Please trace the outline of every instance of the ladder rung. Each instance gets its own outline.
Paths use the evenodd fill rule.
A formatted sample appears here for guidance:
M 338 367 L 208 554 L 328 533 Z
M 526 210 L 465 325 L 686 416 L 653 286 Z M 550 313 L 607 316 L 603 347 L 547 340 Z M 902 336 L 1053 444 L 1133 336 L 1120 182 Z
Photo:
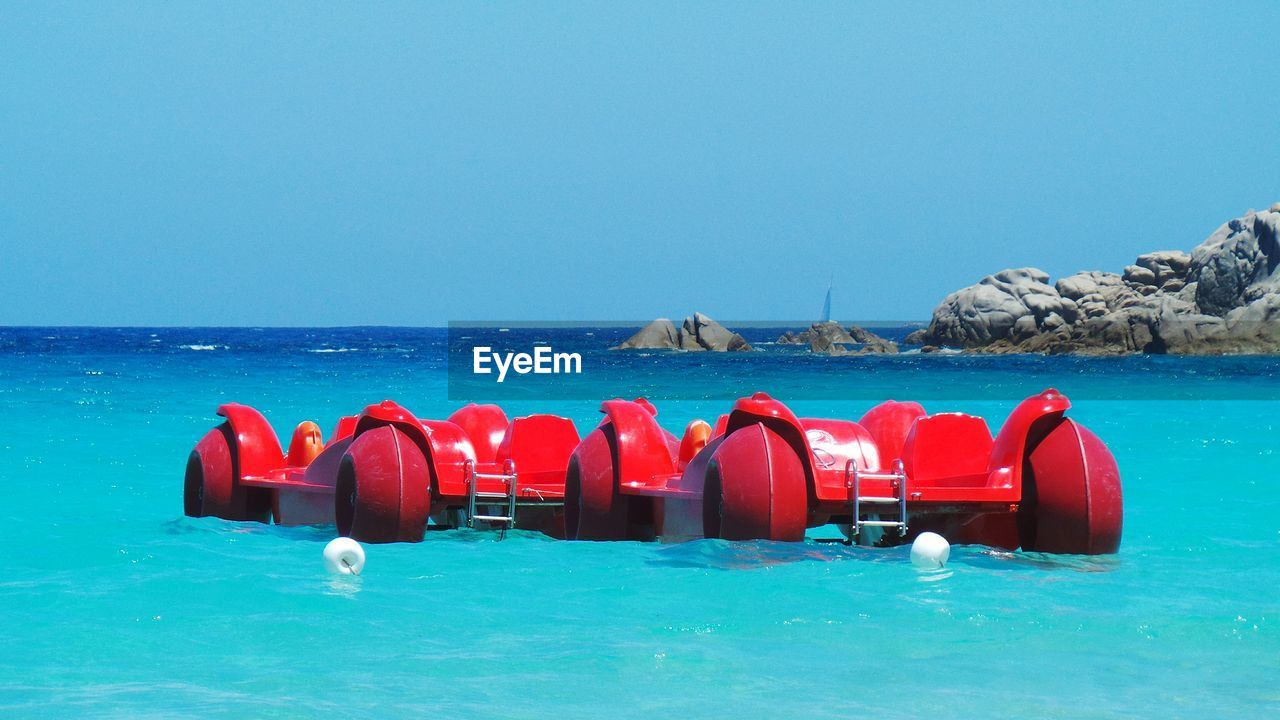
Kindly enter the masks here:
M 515 477 L 514 475 L 498 474 L 492 474 L 476 473 L 471 476 L 474 478 L 496 480 L 505 480 L 509 481 Z
M 890 496 L 860 496 L 857 498 L 859 503 L 882 504 L 891 504 L 895 505 L 899 504 L 900 500 L 899 498 Z
M 872 472 L 858 471 L 858 477 L 864 480 L 868 479 L 873 480 L 904 480 L 906 476 L 895 473 L 876 473 Z
M 857 524 L 861 526 L 882 527 L 904 527 L 906 523 L 895 521 L 865 520 L 861 521 Z
M 472 519 L 477 521 L 498 522 L 512 522 L 513 518 L 507 516 L 485 515 L 473 515 Z
M 529 507 L 533 506 L 548 507 L 556 507 L 565 505 L 562 500 L 554 502 L 532 500 L 537 496 L 528 495 L 518 496 L 525 501 L 516 501 L 517 507 Z M 511 496 L 506 494 L 490 493 L 475 493 L 476 499 L 494 499 L 508 501 Z M 494 504 L 492 503 L 483 503 L 486 504 Z

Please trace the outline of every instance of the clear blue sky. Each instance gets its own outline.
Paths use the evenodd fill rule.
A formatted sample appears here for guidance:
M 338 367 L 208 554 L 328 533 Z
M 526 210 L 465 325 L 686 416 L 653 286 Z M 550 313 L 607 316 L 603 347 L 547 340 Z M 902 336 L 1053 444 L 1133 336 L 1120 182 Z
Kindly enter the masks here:
M 440 324 L 452 319 L 633 319 L 701 310 L 723 318 L 794 319 L 816 317 L 829 275 L 836 275 L 835 316 L 848 319 L 924 319 L 944 293 L 1006 266 L 1036 265 L 1056 276 L 1080 269 L 1120 269 L 1143 250 L 1192 247 L 1228 218 L 1280 200 L 1279 4 L 1166 3 L 525 3 L 8 3 L 0 14 L 0 324 Z

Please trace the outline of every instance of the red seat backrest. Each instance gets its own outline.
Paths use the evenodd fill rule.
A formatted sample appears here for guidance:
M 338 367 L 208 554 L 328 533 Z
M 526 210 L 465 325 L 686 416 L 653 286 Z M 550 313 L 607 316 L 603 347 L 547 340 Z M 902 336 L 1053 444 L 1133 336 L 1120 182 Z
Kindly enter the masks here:
M 358 416 L 344 416 L 339 418 L 336 426 L 330 437 L 326 447 L 329 445 L 353 435 L 358 421 Z
M 728 414 L 720 414 L 713 425 L 711 439 L 714 439 L 723 436 L 727 427 Z
M 567 471 L 570 456 L 580 443 L 580 437 L 572 421 L 566 418 L 550 415 L 532 415 L 525 417 L 517 418 L 511 422 L 496 454 L 496 462 L 500 464 L 509 459 L 514 461 L 517 473 L 544 472 L 557 472 L 562 474 Z
M 864 414 L 858 423 L 869 432 L 876 442 L 884 468 L 892 467 L 893 461 L 903 457 L 904 444 L 916 420 L 926 415 L 924 408 L 919 403 L 888 400 L 877 405 Z
M 504 412 L 496 405 L 487 404 L 483 405 L 471 403 L 455 411 L 447 420 L 461 427 L 471 442 L 476 456 L 476 461 L 480 463 L 490 463 L 494 461 L 499 447 L 508 431 L 509 422 Z
M 993 439 L 986 422 L 982 418 L 959 413 L 944 413 L 917 419 L 904 443 L 902 457 L 906 471 L 913 484 L 927 484 L 933 479 L 972 475 L 985 474 L 993 445 Z

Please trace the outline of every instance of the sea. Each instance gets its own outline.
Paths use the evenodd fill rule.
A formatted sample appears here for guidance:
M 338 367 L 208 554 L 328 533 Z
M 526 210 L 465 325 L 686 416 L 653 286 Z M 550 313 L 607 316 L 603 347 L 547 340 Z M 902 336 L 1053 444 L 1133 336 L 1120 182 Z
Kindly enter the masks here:
M 544 346 L 581 355 L 581 374 L 478 377 L 465 359 L 479 335 L 465 328 L 4 328 L 0 338 L 0 717 L 214 718 L 1063 718 L 1276 718 L 1280 709 L 1280 358 L 994 357 L 919 352 L 831 357 L 776 343 L 778 328 L 743 328 L 754 353 L 610 351 L 628 328 L 482 328 L 512 348 Z M 1070 415 L 1095 432 L 1114 452 L 1124 481 L 1124 538 L 1115 556 L 1058 556 L 957 545 L 942 571 L 916 569 L 906 548 L 870 548 L 823 542 L 840 532 L 816 527 L 805 542 L 572 543 L 529 532 L 435 531 L 421 544 L 368 545 L 361 576 L 331 576 L 321 561 L 332 526 L 286 527 L 183 516 L 182 477 L 188 453 L 228 400 L 252 405 L 264 413 L 285 441 L 296 422 L 315 419 L 328 432 L 338 417 L 390 397 L 424 418 L 442 418 L 467 401 L 499 401 L 511 416 L 551 412 L 571 418 L 583 434 L 599 422 L 599 401 L 612 397 L 652 397 L 664 425 L 677 433 L 693 418 L 715 419 L 736 397 L 762 390 L 791 404 L 799 415 L 855 419 L 883 399 L 920 400 L 931 411 L 983 415 L 994 432 L 1020 398 L 1053 386 L 1073 400 Z M 878 331 L 899 340 L 909 327 Z

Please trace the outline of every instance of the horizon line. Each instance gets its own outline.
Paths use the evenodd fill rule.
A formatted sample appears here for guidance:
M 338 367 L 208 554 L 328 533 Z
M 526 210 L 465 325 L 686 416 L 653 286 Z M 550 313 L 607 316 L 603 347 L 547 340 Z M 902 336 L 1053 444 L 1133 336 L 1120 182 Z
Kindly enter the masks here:
M 503 321 L 479 320 L 449 321 L 443 324 L 412 325 L 380 324 L 298 325 L 259 325 L 253 324 L 235 325 L 131 324 L 116 325 L 102 324 L 0 324 L 0 330 L 37 329 L 132 329 L 140 330 L 155 329 L 254 329 L 265 330 L 288 329 L 364 329 L 368 328 L 389 329 L 441 329 L 475 327 L 557 328 L 562 327 L 623 328 L 642 327 L 660 318 L 640 321 L 532 321 L 521 320 Z M 755 320 L 751 321 L 715 320 L 726 327 L 762 328 L 785 327 L 807 327 L 822 321 Z M 899 327 L 930 324 L 928 320 L 832 320 L 839 325 L 854 325 Z M 676 323 L 677 319 L 664 318 Z

